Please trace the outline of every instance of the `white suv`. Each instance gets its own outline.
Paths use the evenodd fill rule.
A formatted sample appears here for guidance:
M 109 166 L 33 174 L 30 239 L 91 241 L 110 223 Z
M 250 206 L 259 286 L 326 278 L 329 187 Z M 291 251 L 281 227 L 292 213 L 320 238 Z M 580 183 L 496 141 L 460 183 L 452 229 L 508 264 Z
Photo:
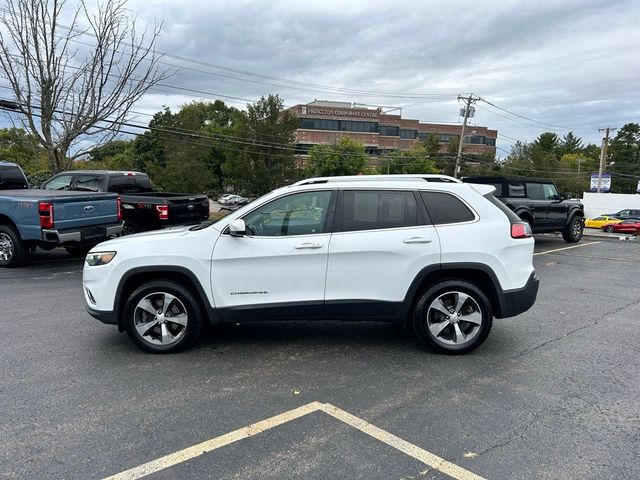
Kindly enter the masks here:
M 174 352 L 188 347 L 197 339 L 205 322 L 235 322 L 247 320 L 320 319 L 378 320 L 410 323 L 422 341 L 439 352 L 459 354 L 474 350 L 487 338 L 494 318 L 512 317 L 529 309 L 535 301 L 539 284 L 532 265 L 534 243 L 529 227 L 493 196 L 494 186 L 467 184 L 442 175 L 387 175 L 310 179 L 273 191 L 219 221 L 127 236 L 99 244 L 87 256 L 82 280 L 89 313 L 102 322 L 117 325 L 141 348 L 155 353 Z

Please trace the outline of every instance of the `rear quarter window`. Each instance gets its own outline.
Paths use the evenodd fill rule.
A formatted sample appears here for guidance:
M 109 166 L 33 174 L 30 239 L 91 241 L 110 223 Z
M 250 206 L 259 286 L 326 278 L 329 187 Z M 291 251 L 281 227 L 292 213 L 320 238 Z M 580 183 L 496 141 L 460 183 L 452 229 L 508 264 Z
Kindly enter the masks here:
M 420 194 L 424 202 L 432 222 L 436 225 L 458 223 L 474 221 L 476 217 L 474 213 L 459 199 L 451 194 L 443 192 L 431 192 L 421 191 Z

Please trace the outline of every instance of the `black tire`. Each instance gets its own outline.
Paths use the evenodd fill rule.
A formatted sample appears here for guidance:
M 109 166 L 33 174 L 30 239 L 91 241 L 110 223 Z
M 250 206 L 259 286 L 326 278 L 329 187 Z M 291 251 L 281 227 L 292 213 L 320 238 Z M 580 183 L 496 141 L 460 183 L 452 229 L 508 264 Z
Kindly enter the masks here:
M 91 249 L 93 247 L 85 246 L 76 246 L 72 247 L 65 247 L 65 249 L 72 257 L 79 258 L 85 258 L 88 253 Z
M 28 254 L 28 249 L 20 237 L 18 233 L 12 226 L 6 225 L 0 225 L 0 267 L 14 268 L 24 264 Z
M 613 233 L 615 231 L 613 226 L 611 225 L 610 225 L 606 227 L 605 231 L 609 233 Z
M 174 353 L 185 350 L 193 344 L 199 337 L 203 328 L 204 316 L 200 303 L 190 290 L 173 281 L 165 280 L 158 280 L 144 283 L 129 296 L 124 307 L 122 320 L 126 331 L 131 340 L 142 349 L 152 353 Z M 170 300 L 169 313 L 174 312 L 174 317 L 179 317 L 180 312 L 184 309 L 186 326 L 168 320 L 169 314 L 158 323 L 157 319 L 162 311 L 167 294 L 173 296 L 178 301 Z M 153 307 L 159 309 L 157 317 L 152 317 L 148 310 L 138 306 L 145 298 L 149 299 Z M 167 324 L 165 328 L 176 340 L 168 344 L 157 343 L 162 341 L 162 325 L 163 321 Z M 143 334 L 140 333 L 139 329 L 155 322 L 157 322 Z
M 121 233 L 121 236 L 125 236 L 137 233 L 141 231 L 141 230 L 138 224 L 130 220 L 125 220 L 127 221 L 124 221 Z
M 584 227 L 582 217 L 575 215 L 577 216 L 573 216 L 562 233 L 563 238 L 566 242 L 570 243 L 574 243 L 578 242 L 582 238 L 583 232 Z
M 430 287 L 421 294 L 413 311 L 413 327 L 419 339 L 430 348 L 440 353 L 455 355 L 465 354 L 479 347 L 486 339 L 492 327 L 493 315 L 491 305 L 485 294 L 474 285 L 463 280 L 448 280 Z M 457 303 L 460 299 L 459 293 L 468 295 L 468 299 L 464 300 L 460 306 L 460 311 L 467 311 L 459 315 L 455 315 L 456 305 L 450 304 L 449 308 L 454 308 L 454 313 L 447 309 L 449 315 L 445 316 L 442 312 L 430 307 L 441 298 L 447 303 L 450 299 Z M 456 325 L 462 334 L 473 335 L 472 339 L 457 342 Z M 430 328 L 430 323 L 436 330 L 443 323 L 447 323 L 436 336 Z M 473 323 L 463 319 L 465 318 L 474 319 Z M 446 306 L 442 302 L 437 305 Z M 481 321 L 479 325 L 474 322 Z

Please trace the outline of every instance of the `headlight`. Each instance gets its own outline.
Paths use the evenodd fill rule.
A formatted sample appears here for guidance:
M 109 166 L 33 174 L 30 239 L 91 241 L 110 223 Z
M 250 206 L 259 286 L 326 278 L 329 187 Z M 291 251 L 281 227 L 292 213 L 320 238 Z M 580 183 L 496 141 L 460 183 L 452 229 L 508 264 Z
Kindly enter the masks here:
M 107 264 L 115 257 L 116 253 L 114 250 L 110 252 L 92 252 L 88 254 L 86 258 L 86 262 L 91 266 L 98 266 Z

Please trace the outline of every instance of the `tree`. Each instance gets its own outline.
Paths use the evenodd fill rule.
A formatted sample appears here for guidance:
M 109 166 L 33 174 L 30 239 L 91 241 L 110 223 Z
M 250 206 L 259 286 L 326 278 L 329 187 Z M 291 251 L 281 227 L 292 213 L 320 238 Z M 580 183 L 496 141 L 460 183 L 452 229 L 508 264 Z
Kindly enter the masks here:
M 428 157 L 433 159 L 438 157 L 440 153 L 441 147 L 440 138 L 437 133 L 429 133 L 424 143 L 425 150 Z
M 414 145 L 411 149 L 401 151 L 391 152 L 382 158 L 381 170 L 386 169 L 386 173 L 395 174 L 421 174 L 438 173 L 439 171 L 435 164 L 434 160 L 428 155 L 426 147 L 421 145 Z
M 120 125 L 135 102 L 154 85 L 171 75 L 159 69 L 157 56 L 154 49 L 160 26 L 138 32 L 135 21 L 129 21 L 125 0 L 108 0 L 98 4 L 97 11 L 92 12 L 82 0 L 73 9 L 68 9 L 66 0 L 7 0 L 0 14 L 0 53 L 0 65 L 15 97 L 14 109 L 20 113 L 24 127 L 37 138 L 48 154 L 51 170 L 57 172 L 69 167 L 72 160 L 85 154 L 87 150 L 81 145 L 90 139 L 94 145 L 104 143 L 114 138 Z M 73 48 L 83 34 L 93 38 L 93 46 L 88 49 Z M 64 18 L 71 18 L 68 27 L 63 24 Z
M 294 159 L 294 134 L 298 126 L 298 118 L 284 108 L 283 100 L 276 95 L 270 95 L 266 98 L 262 97 L 257 103 L 247 105 L 247 112 L 240 117 L 237 125 L 231 130 L 233 150 L 229 152 L 228 158 L 222 166 L 222 171 L 236 190 L 256 195 L 261 195 L 296 179 L 300 174 Z
M 114 140 L 98 146 L 88 152 L 88 158 L 89 162 L 104 162 L 113 157 L 124 153 L 131 145 L 131 141 L 121 140 Z
M 636 192 L 638 181 L 640 178 L 640 125 L 636 123 L 628 123 L 619 129 L 614 139 L 610 141 L 607 160 L 614 165 L 609 169 L 618 174 L 612 186 L 617 191 L 624 193 L 632 193 Z
M 568 154 L 575 154 L 583 149 L 583 143 L 581 139 L 577 137 L 570 131 L 565 135 L 560 143 L 559 150 L 561 155 Z
M 544 153 L 556 153 L 560 145 L 560 141 L 556 133 L 549 132 L 545 132 L 540 135 L 533 143 L 533 147 L 541 149 Z
M 36 138 L 23 129 L 15 128 L 0 129 L 0 159 L 16 163 L 21 166 L 27 176 L 39 171 L 47 171 L 46 153 Z
M 308 167 L 308 175 L 313 176 L 328 176 L 355 175 L 364 173 L 365 167 L 367 163 L 367 157 L 363 143 L 348 136 L 342 136 L 335 145 L 316 145 L 309 151 L 310 163 Z

